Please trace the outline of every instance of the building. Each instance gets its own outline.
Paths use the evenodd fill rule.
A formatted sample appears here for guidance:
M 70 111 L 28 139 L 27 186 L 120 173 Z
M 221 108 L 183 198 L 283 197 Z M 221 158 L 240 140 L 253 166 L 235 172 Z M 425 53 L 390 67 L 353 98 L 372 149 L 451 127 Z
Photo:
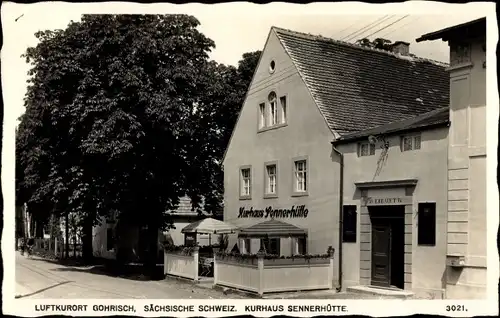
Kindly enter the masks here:
M 93 250 L 95 256 L 111 259 L 116 258 L 116 251 L 119 250 L 124 253 L 123 257 L 130 260 L 137 260 L 142 258 L 144 252 L 147 248 L 144 240 L 145 234 L 145 230 L 138 227 L 123 225 L 112 217 L 106 220 L 104 217 L 100 225 L 94 227 L 93 232 Z M 197 211 L 192 210 L 191 200 L 187 197 L 182 197 L 176 210 L 169 212 L 173 219 L 173 223 L 174 227 L 163 233 L 159 230 L 158 239 L 162 244 L 165 241 L 171 244 L 178 245 L 185 245 L 185 238 L 181 231 L 186 225 L 211 215 L 205 212 L 200 215 Z M 199 235 L 196 240 L 200 246 L 207 245 L 210 239 L 207 235 Z
M 486 236 L 487 213 L 486 200 L 486 17 L 466 23 L 424 35 L 416 41 L 442 40 L 448 42 L 450 49 L 450 66 L 447 70 L 449 74 L 450 92 L 450 113 L 451 125 L 449 134 L 448 153 L 448 229 L 447 257 L 450 264 L 446 279 L 446 288 L 447 298 L 486 298 L 487 241 Z
M 224 157 L 224 220 L 241 227 L 247 227 L 274 218 L 307 231 L 307 240 L 275 238 L 268 244 L 272 254 L 324 254 L 331 245 L 335 250 L 334 284 L 339 286 L 340 214 L 340 157 L 332 148 L 332 141 L 345 135 L 413 117 L 447 106 L 449 97 L 448 75 L 442 64 L 410 56 L 408 43 L 399 42 L 393 48 L 396 53 L 372 49 L 330 39 L 273 27 L 270 32 Z M 238 244 L 240 251 L 254 254 L 261 248 L 260 239 L 241 240 L 231 237 L 229 245 Z
M 333 142 L 334 147 L 343 154 L 342 237 L 342 247 L 340 251 L 342 266 L 343 287 L 371 286 L 394 287 L 410 291 L 420 298 L 443 299 L 445 288 L 443 278 L 446 272 L 447 224 L 447 152 L 449 117 L 448 106 L 405 120 L 399 121 L 368 130 L 344 135 Z

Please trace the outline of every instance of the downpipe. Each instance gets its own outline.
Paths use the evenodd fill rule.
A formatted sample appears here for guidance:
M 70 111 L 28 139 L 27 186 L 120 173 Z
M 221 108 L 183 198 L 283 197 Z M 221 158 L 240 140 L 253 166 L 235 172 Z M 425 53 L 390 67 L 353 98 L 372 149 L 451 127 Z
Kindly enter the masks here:
M 332 140 L 332 149 L 339 157 L 340 168 L 339 179 L 340 186 L 339 187 L 339 245 L 338 249 L 339 267 L 339 283 L 337 288 L 337 292 L 340 292 L 342 289 L 342 283 L 343 279 L 342 278 L 343 274 L 342 269 L 342 259 L 343 251 L 342 253 L 343 239 L 343 187 L 344 181 L 343 183 L 344 171 L 344 157 L 342 153 L 334 146 L 334 142 Z

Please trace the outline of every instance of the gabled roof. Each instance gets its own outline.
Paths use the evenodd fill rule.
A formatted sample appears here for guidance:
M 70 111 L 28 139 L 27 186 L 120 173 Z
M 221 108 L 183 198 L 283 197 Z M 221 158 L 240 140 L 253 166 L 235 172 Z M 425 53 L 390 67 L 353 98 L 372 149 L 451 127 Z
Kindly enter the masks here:
M 449 75 L 445 70 L 446 64 L 416 57 L 404 56 L 381 50 L 367 48 L 323 37 L 273 27 L 274 31 L 294 63 L 331 130 L 341 135 L 366 129 L 405 119 L 449 105 Z
M 334 144 L 350 142 L 366 138 L 371 135 L 373 136 L 390 134 L 413 130 L 423 129 L 427 129 L 438 126 L 443 126 L 449 124 L 449 107 L 444 107 L 414 117 L 409 119 L 398 121 L 366 130 L 354 133 L 346 134 L 334 141 Z
M 188 196 L 184 196 L 184 197 L 179 198 L 179 202 L 178 206 L 176 210 L 167 211 L 168 214 L 175 216 L 198 216 L 198 214 L 196 210 L 192 210 L 192 207 L 191 200 Z M 201 203 L 202 215 L 207 216 L 212 215 L 204 210 L 204 207 L 203 202 Z
M 448 41 L 451 37 L 462 38 L 469 36 L 486 35 L 486 18 L 484 17 L 479 19 L 478 19 L 457 25 L 450 27 L 437 31 L 430 33 L 422 35 L 420 38 L 416 39 L 416 42 L 428 41 L 431 40 L 441 39 L 444 41 Z
M 299 237 L 307 235 L 307 231 L 291 224 L 274 219 L 272 219 L 251 226 L 247 228 L 241 229 L 238 236 L 243 237 Z

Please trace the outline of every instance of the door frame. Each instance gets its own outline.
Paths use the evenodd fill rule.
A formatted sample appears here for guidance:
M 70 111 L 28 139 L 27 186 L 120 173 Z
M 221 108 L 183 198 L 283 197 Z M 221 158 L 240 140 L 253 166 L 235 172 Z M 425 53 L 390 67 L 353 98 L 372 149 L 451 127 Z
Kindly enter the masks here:
M 390 224 L 386 224 L 379 219 L 375 218 L 374 219 L 379 222 L 372 222 L 371 245 L 371 285 L 375 286 L 384 287 L 391 287 L 391 269 L 392 251 L 391 247 L 392 241 L 392 228 Z M 387 250 L 387 282 L 383 283 L 374 280 L 375 266 L 376 262 L 374 260 L 374 246 L 375 242 L 374 237 L 376 234 L 376 232 L 372 230 L 376 227 L 382 227 L 389 231 L 388 232 Z

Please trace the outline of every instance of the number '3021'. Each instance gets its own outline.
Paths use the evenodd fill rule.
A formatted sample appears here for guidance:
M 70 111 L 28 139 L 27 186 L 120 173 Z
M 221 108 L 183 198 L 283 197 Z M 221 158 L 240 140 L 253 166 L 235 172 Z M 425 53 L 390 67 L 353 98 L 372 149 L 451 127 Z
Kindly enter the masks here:
M 467 310 L 464 305 L 447 305 L 446 307 L 446 311 L 454 311 L 452 312 L 459 311 L 467 311 Z

